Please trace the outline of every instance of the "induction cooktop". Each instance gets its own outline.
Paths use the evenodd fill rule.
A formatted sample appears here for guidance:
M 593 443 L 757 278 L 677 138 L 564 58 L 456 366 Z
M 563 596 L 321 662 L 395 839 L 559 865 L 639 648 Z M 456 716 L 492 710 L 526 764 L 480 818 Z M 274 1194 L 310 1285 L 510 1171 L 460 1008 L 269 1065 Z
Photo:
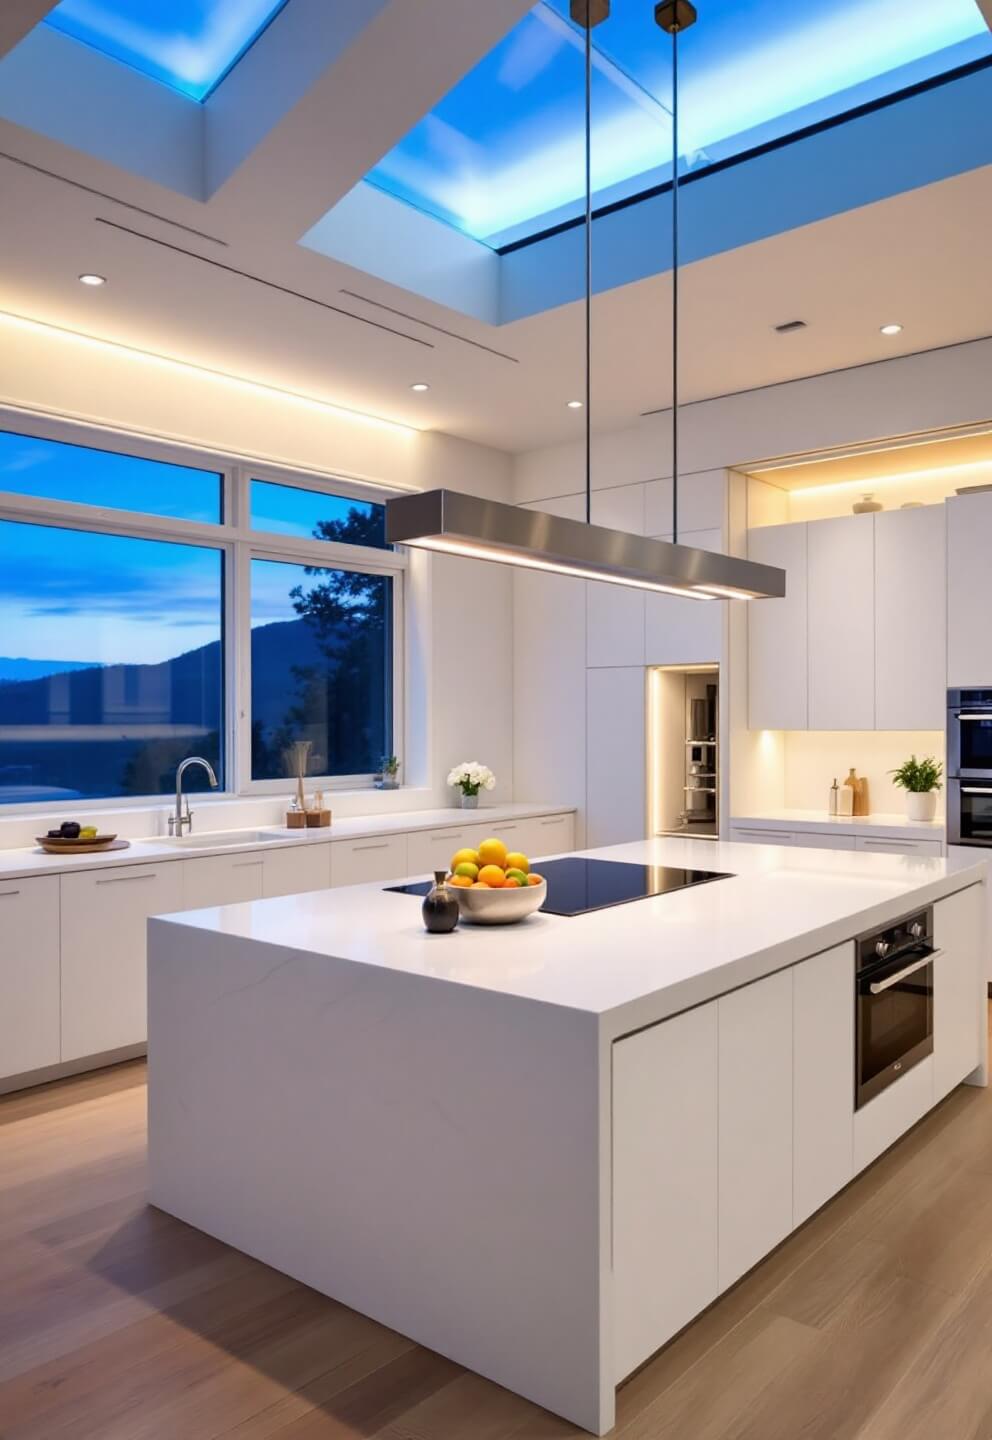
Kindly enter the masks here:
M 733 877 L 729 874 L 665 866 L 656 866 L 578 857 L 566 857 L 540 863 L 536 868 L 547 881 L 548 891 L 546 900 L 541 908 L 543 912 L 563 916 L 575 916 L 641 899 L 673 893 L 698 885 Z M 385 887 L 391 892 L 426 896 L 432 883 L 425 881 L 399 886 Z

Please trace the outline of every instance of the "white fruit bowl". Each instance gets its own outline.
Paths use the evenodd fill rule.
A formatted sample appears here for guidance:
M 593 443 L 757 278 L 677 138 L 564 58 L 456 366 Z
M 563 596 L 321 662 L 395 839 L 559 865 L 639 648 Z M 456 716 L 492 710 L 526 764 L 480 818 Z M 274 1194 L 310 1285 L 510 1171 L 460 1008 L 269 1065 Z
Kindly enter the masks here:
M 543 879 L 540 884 L 508 889 L 476 889 L 464 887 L 451 887 L 458 898 L 462 920 L 468 923 L 493 925 L 514 923 L 524 920 L 540 908 L 547 896 L 547 882 Z

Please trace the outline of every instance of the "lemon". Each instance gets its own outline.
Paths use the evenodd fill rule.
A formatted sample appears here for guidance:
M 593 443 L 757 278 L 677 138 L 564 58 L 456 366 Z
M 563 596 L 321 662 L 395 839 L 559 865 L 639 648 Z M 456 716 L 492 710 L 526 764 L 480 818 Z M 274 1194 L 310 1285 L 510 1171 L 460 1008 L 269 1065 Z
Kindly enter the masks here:
M 530 866 L 529 861 L 527 856 L 521 852 L 510 852 L 506 858 L 506 867 L 508 872 L 513 871 L 518 871 L 522 872 L 526 875 L 529 871 Z
M 506 845 L 497 838 L 487 838 L 478 846 L 478 862 L 483 866 L 493 865 L 498 866 L 502 869 L 506 867 L 508 851 Z
M 451 861 L 451 869 L 452 873 L 456 873 L 459 865 L 463 863 L 470 863 L 478 866 L 480 862 L 479 854 L 476 850 L 469 848 L 464 848 L 457 851 Z

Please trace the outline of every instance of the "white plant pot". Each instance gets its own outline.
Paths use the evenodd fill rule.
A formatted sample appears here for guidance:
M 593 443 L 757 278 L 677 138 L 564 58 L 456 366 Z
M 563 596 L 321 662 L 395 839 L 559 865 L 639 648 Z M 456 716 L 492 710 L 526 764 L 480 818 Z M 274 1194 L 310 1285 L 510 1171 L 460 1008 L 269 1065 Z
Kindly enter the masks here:
M 916 821 L 931 821 L 935 818 L 937 797 L 936 791 L 928 792 L 907 792 L 906 797 L 908 819 Z

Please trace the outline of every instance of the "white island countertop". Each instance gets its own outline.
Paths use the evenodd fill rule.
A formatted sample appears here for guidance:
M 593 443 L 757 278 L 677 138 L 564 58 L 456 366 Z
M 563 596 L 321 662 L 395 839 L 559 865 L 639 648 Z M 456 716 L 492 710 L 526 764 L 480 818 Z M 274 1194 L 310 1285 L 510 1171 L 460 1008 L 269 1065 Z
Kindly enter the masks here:
M 974 853 L 949 859 L 659 838 L 582 854 L 604 859 L 728 873 L 732 877 L 576 916 L 537 915 L 512 927 L 462 925 L 450 936 L 434 936 L 423 931 L 419 897 L 388 892 L 382 883 L 214 908 L 165 917 L 151 924 L 198 929 L 278 950 L 289 961 L 293 953 L 321 956 L 602 1015 L 612 1011 L 618 1028 L 648 1023 L 713 998 L 984 878 L 986 860 Z

